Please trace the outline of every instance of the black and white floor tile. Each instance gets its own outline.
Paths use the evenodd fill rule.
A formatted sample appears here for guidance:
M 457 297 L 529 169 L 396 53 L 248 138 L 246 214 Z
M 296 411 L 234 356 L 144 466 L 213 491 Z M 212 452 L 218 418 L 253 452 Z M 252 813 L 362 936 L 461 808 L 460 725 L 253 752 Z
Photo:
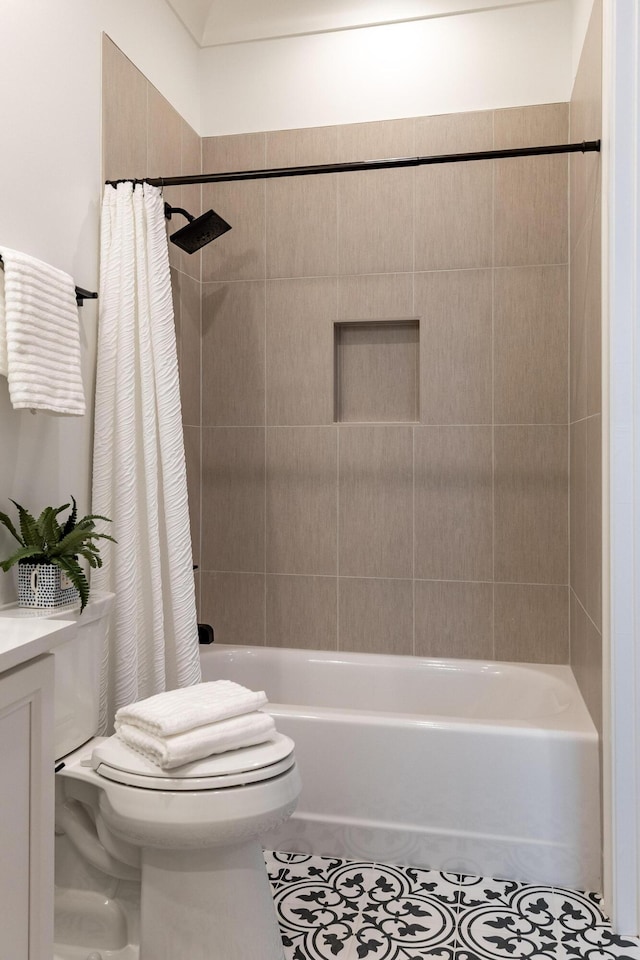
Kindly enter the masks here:
M 286 960 L 480 960 L 640 960 L 640 941 L 613 935 L 597 894 L 398 866 L 342 860 L 294 853 L 264 852 L 283 939 Z

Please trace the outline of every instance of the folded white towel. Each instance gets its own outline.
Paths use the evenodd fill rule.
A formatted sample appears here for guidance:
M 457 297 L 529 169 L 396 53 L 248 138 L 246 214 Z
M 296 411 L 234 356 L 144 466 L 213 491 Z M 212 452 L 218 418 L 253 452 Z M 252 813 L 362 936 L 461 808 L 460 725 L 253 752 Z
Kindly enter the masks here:
M 273 718 L 261 712 L 254 712 L 248 714 L 200 726 L 186 732 L 166 737 L 157 737 L 142 729 L 122 723 L 117 730 L 117 736 L 132 749 L 141 754 L 164 769 L 171 769 L 213 755 L 265 742 L 272 738 L 276 731 Z
M 34 258 L 2 246 L 0 250 L 5 269 L 0 274 L 0 285 L 4 281 L 4 312 L 0 306 L 0 372 L 7 376 L 11 402 L 15 409 L 25 408 L 67 415 L 84 415 L 85 402 L 81 371 L 80 333 L 74 281 L 68 274 Z
M 182 733 L 203 725 L 253 712 L 266 704 L 267 700 L 264 691 L 252 691 L 232 681 L 220 680 L 198 684 L 161 693 L 119 709 L 115 717 L 115 731 L 125 724 L 137 727 L 157 737 L 165 737 Z
M 2 273 L 0 273 L 0 375 L 6 377 L 8 373 L 7 358 L 6 327 L 6 313 L 4 287 L 4 281 Z

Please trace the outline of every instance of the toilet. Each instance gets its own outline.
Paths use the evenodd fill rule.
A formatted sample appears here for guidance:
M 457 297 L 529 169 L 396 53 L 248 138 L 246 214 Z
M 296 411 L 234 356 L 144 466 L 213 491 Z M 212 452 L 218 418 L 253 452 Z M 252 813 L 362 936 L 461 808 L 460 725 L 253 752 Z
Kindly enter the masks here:
M 55 650 L 56 831 L 65 833 L 77 852 L 109 877 L 141 881 L 140 960 L 283 960 L 283 950 L 259 837 L 289 818 L 296 805 L 301 786 L 291 739 L 280 734 L 266 743 L 218 754 L 163 773 L 159 767 L 129 749 L 116 737 L 98 738 L 99 671 L 106 621 L 113 599 L 112 595 L 95 595 L 80 616 L 66 608 L 55 614 L 62 619 L 78 619 L 77 637 Z

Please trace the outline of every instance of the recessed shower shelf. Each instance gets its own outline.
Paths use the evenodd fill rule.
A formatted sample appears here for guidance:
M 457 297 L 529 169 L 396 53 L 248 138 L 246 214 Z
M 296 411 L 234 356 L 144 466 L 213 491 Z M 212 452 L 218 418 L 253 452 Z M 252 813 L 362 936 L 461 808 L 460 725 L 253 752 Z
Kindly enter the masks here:
M 334 346 L 335 422 L 397 423 L 417 422 L 419 405 L 419 320 L 412 318 L 339 322 L 334 325 Z

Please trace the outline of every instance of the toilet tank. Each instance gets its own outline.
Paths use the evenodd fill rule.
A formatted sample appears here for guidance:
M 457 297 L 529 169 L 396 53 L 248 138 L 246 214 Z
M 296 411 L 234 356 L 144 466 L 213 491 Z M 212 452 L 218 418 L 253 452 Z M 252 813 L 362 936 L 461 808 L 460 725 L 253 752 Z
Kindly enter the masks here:
M 55 728 L 54 733 L 55 759 L 60 759 L 87 741 L 97 733 L 99 718 L 100 673 L 103 648 L 108 619 L 114 600 L 114 594 L 94 591 L 81 615 L 79 603 L 56 609 L 48 618 L 69 621 L 77 620 L 77 633 L 75 637 L 54 649 L 55 686 L 54 693 Z

